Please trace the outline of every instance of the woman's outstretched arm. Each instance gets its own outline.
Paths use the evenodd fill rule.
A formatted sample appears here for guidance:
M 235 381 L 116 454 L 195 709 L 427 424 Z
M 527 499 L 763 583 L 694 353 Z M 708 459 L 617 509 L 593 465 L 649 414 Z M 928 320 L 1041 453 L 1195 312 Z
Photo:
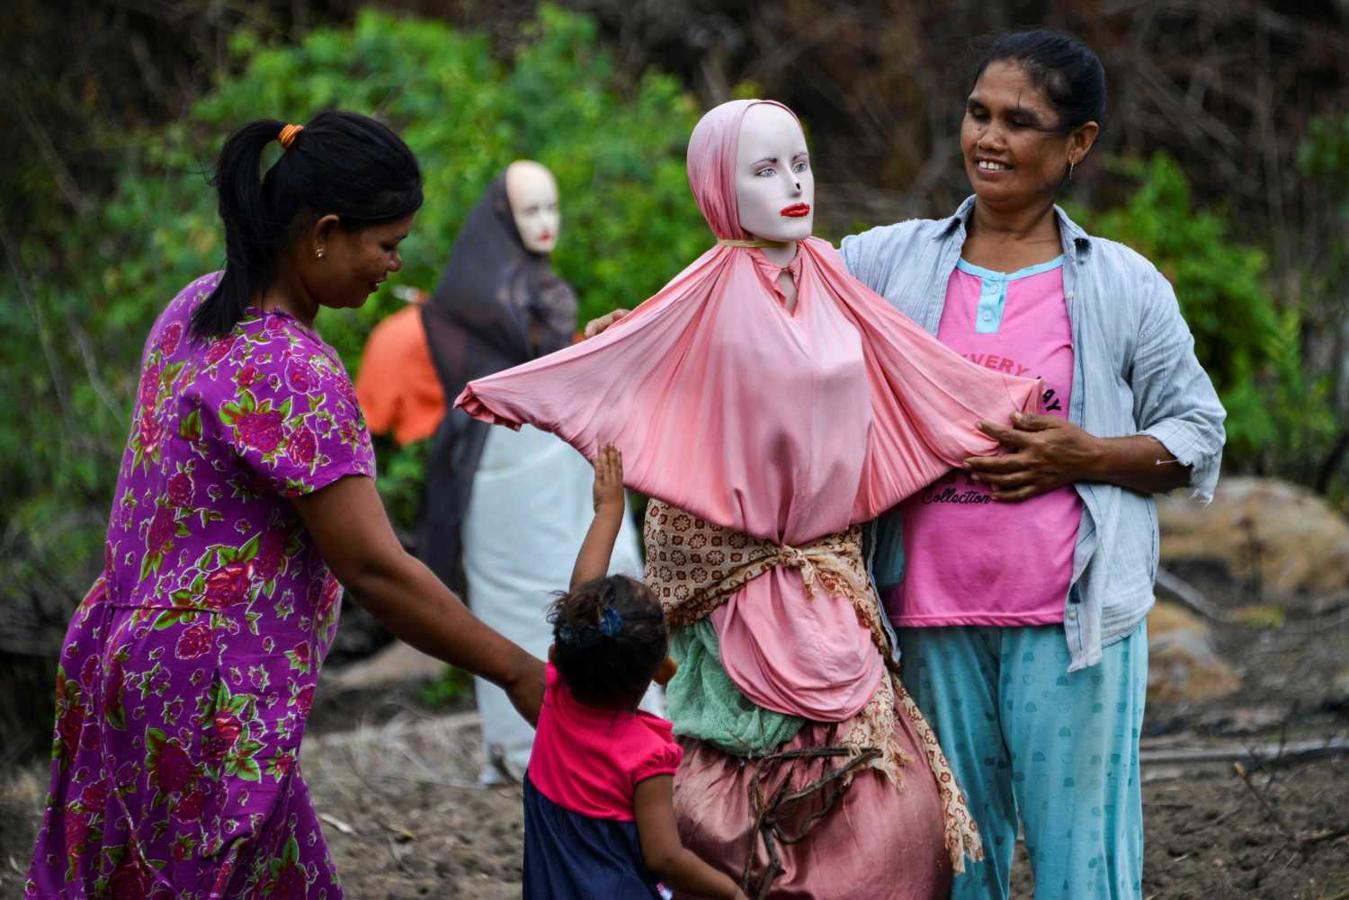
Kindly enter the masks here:
M 505 689 L 519 712 L 532 724 L 536 723 L 544 686 L 544 664 L 474 617 L 458 597 L 433 575 L 429 569 L 402 548 L 389 522 L 372 478 L 352 475 L 293 501 L 331 571 L 383 625 L 398 637 L 422 651 L 489 680 Z

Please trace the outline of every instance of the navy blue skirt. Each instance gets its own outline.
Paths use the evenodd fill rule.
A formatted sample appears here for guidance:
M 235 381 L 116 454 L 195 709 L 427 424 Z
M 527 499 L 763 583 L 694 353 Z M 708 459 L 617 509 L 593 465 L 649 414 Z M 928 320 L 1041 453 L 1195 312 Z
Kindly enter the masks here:
M 626 900 L 630 898 L 661 898 L 657 881 L 644 866 L 636 823 L 591 818 L 566 809 L 552 802 L 534 787 L 526 774 L 524 782 L 525 837 L 524 841 L 523 896 L 526 900 Z

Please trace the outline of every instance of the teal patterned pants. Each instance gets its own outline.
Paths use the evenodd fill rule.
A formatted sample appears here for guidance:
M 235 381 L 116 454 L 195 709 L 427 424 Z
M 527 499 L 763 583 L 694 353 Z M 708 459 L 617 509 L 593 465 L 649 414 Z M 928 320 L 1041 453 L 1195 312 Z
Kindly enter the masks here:
M 1138 750 L 1147 683 L 1147 626 L 1143 624 L 1125 639 L 1104 649 L 1101 664 L 1069 674 L 1069 656 L 1061 626 L 912 628 L 900 630 L 904 684 L 934 728 L 966 796 L 984 840 L 986 859 L 954 879 L 952 900 L 1003 900 L 1009 896 L 1009 878 L 1019 821 L 1023 828 L 1036 882 L 1035 900 L 1086 900 L 1141 897 L 1143 835 Z

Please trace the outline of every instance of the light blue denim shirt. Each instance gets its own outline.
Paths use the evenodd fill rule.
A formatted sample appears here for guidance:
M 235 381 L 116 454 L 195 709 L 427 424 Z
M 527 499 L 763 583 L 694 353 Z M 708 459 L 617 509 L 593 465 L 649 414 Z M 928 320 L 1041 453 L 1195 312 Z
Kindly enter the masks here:
M 1224 439 L 1224 411 L 1210 380 L 1194 355 L 1194 342 L 1169 283 L 1148 260 L 1120 243 L 1088 235 L 1056 206 L 1064 256 L 1064 288 L 1075 356 L 1068 419 L 1099 438 L 1151 434 L 1182 464 L 1190 467 L 1192 496 L 1207 503 L 1217 482 Z M 1102 648 L 1132 632 L 1152 606 L 1159 540 L 1156 506 L 1153 497 L 1106 483 L 1081 481 L 1074 485 L 1084 504 L 1063 623 L 1073 671 L 1099 663 Z M 840 249 L 850 272 L 934 335 L 939 327 L 950 277 L 961 255 L 975 198 L 969 197 L 949 219 L 905 221 L 844 238 Z M 879 520 L 870 542 L 874 578 L 882 589 L 898 582 L 904 568 L 897 509 Z M 1024 565 L 1020 549 L 1008 544 L 1008 565 Z

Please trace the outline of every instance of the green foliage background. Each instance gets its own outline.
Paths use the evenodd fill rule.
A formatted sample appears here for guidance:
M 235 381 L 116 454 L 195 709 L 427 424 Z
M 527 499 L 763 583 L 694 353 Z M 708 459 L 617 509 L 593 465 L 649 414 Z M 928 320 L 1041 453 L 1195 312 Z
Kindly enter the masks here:
M 404 269 L 360 311 L 322 313 L 318 327 L 355 372 L 364 338 L 375 323 L 400 305 L 388 288 L 398 284 L 432 288 L 463 219 L 491 180 L 514 158 L 537 158 L 558 176 L 564 219 L 555 266 L 578 290 L 582 321 L 617 305 L 632 305 L 655 291 L 711 242 L 687 188 L 683 150 L 698 113 L 675 80 L 652 72 L 633 84 L 620 77 L 587 18 L 545 6 L 511 65 L 494 60 L 486 38 L 456 32 L 444 24 L 365 11 L 350 29 L 316 29 L 295 46 L 267 47 L 245 32 L 233 40 L 243 68 L 199 101 L 185 120 L 154 131 L 109 136 L 124 159 L 116 190 L 93 217 L 72 223 L 60 239 L 8 248 L 11 277 L 0 282 L 0 394 L 6 407 L 0 437 L 0 507 L 6 551 L 0 554 L 0 596 L 57 592 L 73 603 L 99 565 L 101 536 L 125 435 L 141 346 L 154 316 L 182 285 L 223 263 L 222 236 L 206 177 L 225 134 L 253 117 L 269 116 L 301 122 L 331 105 L 376 115 L 401 133 L 424 166 L 427 201 L 403 249 Z M 396 518 L 407 524 L 415 504 L 423 449 L 382 453 L 382 486 Z
M 650 295 L 711 242 L 687 189 L 682 153 L 698 110 L 674 79 L 650 72 L 634 82 L 619 72 L 589 19 L 545 5 L 511 61 L 494 58 L 487 39 L 434 22 L 365 11 L 350 28 L 314 30 L 296 45 L 268 46 L 247 32 L 232 41 L 238 72 L 221 80 L 182 120 L 158 129 L 105 134 L 108 151 L 122 162 L 113 194 L 53 239 L 49 229 L 34 229 L 23 246 L 4 245 L 7 278 L 0 279 L 0 473 L 0 600 L 57 598 L 68 608 L 98 568 L 108 505 L 125 436 L 143 338 L 158 311 L 182 285 L 223 262 L 221 232 L 206 177 L 224 135 L 249 119 L 265 115 L 302 122 L 323 107 L 338 106 L 379 116 L 402 134 L 424 164 L 427 202 L 404 249 L 405 269 L 390 283 L 432 288 L 462 221 L 490 180 L 514 158 L 537 158 L 557 173 L 565 220 L 555 264 L 579 291 L 582 320 Z M 1124 241 L 1149 257 L 1173 282 L 1199 349 L 1230 411 L 1228 465 L 1276 472 L 1324 453 L 1335 429 L 1325 381 L 1308 374 L 1299 339 L 1309 301 L 1271 296 L 1265 255 L 1235 243 L 1224 211 L 1196 209 L 1186 178 L 1172 159 L 1118 162 L 1116 176 L 1136 185 L 1122 205 L 1106 211 L 1073 210 L 1092 231 Z M 1349 223 L 1349 116 L 1314 122 L 1299 157 L 1300 172 L 1337 193 L 1335 225 Z M 381 488 L 396 523 L 410 526 L 418 504 L 425 447 L 397 449 L 380 443 Z M 318 326 L 354 371 L 368 330 L 400 304 L 386 287 L 359 311 L 323 313 Z M 1343 284 L 1349 255 L 1340 240 L 1306 296 L 1321 303 Z
M 1268 263 L 1261 250 L 1234 241 L 1228 219 L 1219 211 L 1195 209 L 1187 177 L 1173 159 L 1160 153 L 1147 160 L 1115 160 L 1111 167 L 1138 185 L 1124 205 L 1099 213 L 1076 210 L 1088 231 L 1125 243 L 1153 262 L 1172 284 L 1196 343 L 1196 352 L 1218 390 L 1228 414 L 1226 461 L 1251 466 L 1264 457 L 1285 458 L 1314 451 L 1331 438 L 1335 423 L 1327 398 L 1328 383 L 1305 375 L 1300 347 L 1301 311 L 1296 304 L 1277 305 L 1268 285 Z

